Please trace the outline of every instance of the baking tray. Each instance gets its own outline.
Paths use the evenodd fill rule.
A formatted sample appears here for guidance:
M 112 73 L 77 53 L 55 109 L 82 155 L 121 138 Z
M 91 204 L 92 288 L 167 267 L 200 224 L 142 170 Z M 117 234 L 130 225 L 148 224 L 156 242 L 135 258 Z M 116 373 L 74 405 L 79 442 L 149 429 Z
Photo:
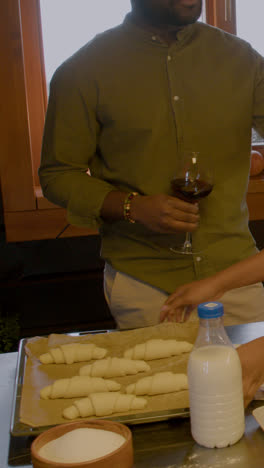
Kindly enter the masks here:
M 12 410 L 10 431 L 13 436 L 35 436 L 54 426 L 48 426 L 32 427 L 21 422 L 20 419 L 20 408 L 25 369 L 27 358 L 25 348 L 28 338 L 23 338 L 19 343 L 18 355 L 14 391 Z M 186 418 L 190 416 L 189 408 L 179 408 L 181 409 L 159 411 L 114 417 L 108 417 L 96 418 L 99 419 L 105 419 L 119 422 L 127 425 L 131 425 L 148 423 L 162 421 L 174 418 Z M 109 333 L 117 331 L 115 330 L 96 330 L 90 331 L 69 333 L 66 335 L 73 336 L 80 336 L 88 334 Z

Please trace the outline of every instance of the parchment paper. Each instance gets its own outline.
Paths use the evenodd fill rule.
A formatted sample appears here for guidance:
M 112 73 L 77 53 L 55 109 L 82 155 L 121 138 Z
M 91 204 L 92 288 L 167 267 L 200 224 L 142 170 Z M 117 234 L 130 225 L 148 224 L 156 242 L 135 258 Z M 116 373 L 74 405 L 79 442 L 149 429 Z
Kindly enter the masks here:
M 192 322 L 187 322 L 182 324 L 172 323 L 163 323 L 156 326 L 132 330 L 98 334 L 92 334 L 75 337 L 66 335 L 52 334 L 47 338 L 37 337 L 28 340 L 26 347 L 27 359 L 24 377 L 20 410 L 20 421 L 33 427 L 38 427 L 61 424 L 67 422 L 62 416 L 63 409 L 71 405 L 78 398 L 70 399 L 42 400 L 39 395 L 40 391 L 44 386 L 49 385 L 56 379 L 78 375 L 79 368 L 87 364 L 87 362 L 75 363 L 71 365 L 65 364 L 54 364 L 44 365 L 40 363 L 39 358 L 40 354 L 48 352 L 49 348 L 72 342 L 86 343 L 90 342 L 108 349 L 108 353 L 106 357 L 111 356 L 123 357 L 124 351 L 138 343 L 154 338 L 173 339 L 182 340 L 194 343 L 197 333 L 198 325 Z M 149 372 L 141 372 L 133 376 L 110 378 L 121 384 L 120 392 L 125 393 L 125 387 L 130 384 L 145 376 L 164 371 L 172 371 L 178 373 L 187 373 L 187 365 L 189 353 L 184 353 L 179 356 L 151 361 L 147 361 L 151 368 Z M 189 407 L 188 391 L 182 391 L 156 396 L 143 396 L 147 401 L 147 406 L 142 410 L 137 410 L 136 413 L 146 413 L 156 411 L 171 410 Z M 135 410 L 127 413 L 113 413 L 111 417 L 129 414 L 134 414 Z

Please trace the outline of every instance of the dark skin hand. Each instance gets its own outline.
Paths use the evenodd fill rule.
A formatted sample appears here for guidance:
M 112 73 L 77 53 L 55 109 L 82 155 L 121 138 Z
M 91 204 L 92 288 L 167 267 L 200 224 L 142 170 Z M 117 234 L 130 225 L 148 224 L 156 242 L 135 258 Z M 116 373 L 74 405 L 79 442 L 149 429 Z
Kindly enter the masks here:
M 137 195 L 131 202 L 131 216 L 133 220 L 144 225 L 152 231 L 162 233 L 193 232 L 199 227 L 199 209 L 198 205 L 186 202 L 174 197 L 164 194 L 154 194 L 156 195 L 145 196 Z M 117 191 L 113 191 L 108 193 L 104 200 L 100 215 L 106 220 L 111 222 L 123 219 L 123 209 L 124 203 L 127 193 Z
M 243 383 L 244 401 L 244 405 L 246 408 L 253 399 L 256 392 L 259 388 L 264 382 L 264 361 L 263 357 L 264 353 L 264 337 L 261 337 L 240 346 L 237 349 L 238 354 L 241 362 L 242 369 Z
M 199 218 L 199 210 L 198 206 L 164 194 L 156 194 L 158 195 L 146 196 L 139 196 L 134 198 L 131 207 L 131 214 L 132 218 L 154 231 L 162 233 L 170 233 L 183 232 L 187 231 L 192 232 L 198 228 Z

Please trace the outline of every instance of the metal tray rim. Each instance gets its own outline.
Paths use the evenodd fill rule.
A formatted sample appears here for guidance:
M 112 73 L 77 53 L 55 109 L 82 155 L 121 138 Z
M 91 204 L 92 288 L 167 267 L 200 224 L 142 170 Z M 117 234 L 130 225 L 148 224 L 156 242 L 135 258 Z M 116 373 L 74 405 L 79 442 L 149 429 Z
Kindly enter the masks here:
M 20 422 L 19 414 L 24 373 L 27 357 L 25 351 L 25 345 L 29 338 L 22 338 L 19 343 L 18 355 L 15 380 L 13 400 L 11 417 L 10 432 L 12 436 L 35 436 L 54 426 L 53 425 L 45 426 L 33 427 Z M 123 416 L 96 418 L 97 419 L 105 419 L 114 421 L 129 425 L 141 424 L 162 421 L 175 418 L 186 418 L 190 416 L 190 412 L 189 408 L 179 408 L 181 409 L 169 410 L 164 410 L 155 412 L 141 413 Z M 92 330 L 94 331 L 66 333 L 70 336 L 81 336 L 85 334 L 111 333 L 117 330 Z

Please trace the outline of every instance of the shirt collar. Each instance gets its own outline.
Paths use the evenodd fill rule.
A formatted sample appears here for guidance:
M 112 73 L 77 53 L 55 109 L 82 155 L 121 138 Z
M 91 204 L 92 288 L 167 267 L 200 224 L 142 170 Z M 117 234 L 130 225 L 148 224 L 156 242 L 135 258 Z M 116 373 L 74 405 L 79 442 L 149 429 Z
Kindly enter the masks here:
M 158 34 L 155 33 L 142 27 L 135 22 L 131 12 L 126 15 L 123 24 L 128 32 L 132 32 L 134 36 L 137 36 L 139 40 L 143 40 L 153 44 L 154 43 L 164 47 L 168 47 L 168 44 L 163 41 L 159 38 Z M 184 27 L 178 31 L 176 41 L 171 44 L 171 46 L 175 44 L 183 45 L 191 40 L 195 34 L 197 30 L 199 21 L 195 23 L 188 25 Z

